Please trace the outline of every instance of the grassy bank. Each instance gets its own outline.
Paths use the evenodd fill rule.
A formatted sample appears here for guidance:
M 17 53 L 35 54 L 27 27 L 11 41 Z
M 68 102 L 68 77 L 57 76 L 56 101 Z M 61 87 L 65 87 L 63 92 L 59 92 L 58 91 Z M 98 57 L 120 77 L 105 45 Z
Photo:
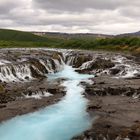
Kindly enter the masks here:
M 140 38 L 132 37 L 119 37 L 115 38 L 117 37 L 114 38 L 96 39 L 95 38 L 91 39 L 92 38 L 88 39 L 81 38 L 79 39 L 70 39 L 65 41 L 60 44 L 61 47 L 64 48 L 82 49 L 91 50 L 99 50 L 116 51 L 131 52 L 133 53 L 140 54 Z
M 50 37 L 48 38 L 44 36 L 38 36 L 33 34 L 29 32 L 16 31 L 14 30 L 0 29 L 0 48 L 4 48 L 21 47 L 46 47 L 57 46 L 61 41 L 61 39 L 51 38 Z
M 26 32 L 16 31 L 12 30 L 8 30 L 0 29 L 0 48 L 19 47 L 47 47 L 58 48 L 75 49 L 94 50 L 99 50 L 116 51 L 131 52 L 135 54 L 140 54 L 140 38 L 138 37 L 117 37 L 101 38 L 84 36 L 82 37 L 77 37 L 73 36 L 65 38 L 59 34 L 56 36 L 55 37 L 50 35 L 41 36 L 33 35 L 32 33 Z

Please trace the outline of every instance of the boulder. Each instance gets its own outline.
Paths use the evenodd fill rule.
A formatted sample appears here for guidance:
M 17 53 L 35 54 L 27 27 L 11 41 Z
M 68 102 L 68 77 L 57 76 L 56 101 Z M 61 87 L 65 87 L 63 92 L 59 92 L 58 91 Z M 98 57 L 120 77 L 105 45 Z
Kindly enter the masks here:
M 44 78 L 46 77 L 41 73 L 40 73 L 35 69 L 33 68 L 35 67 L 30 66 L 30 70 L 31 70 L 32 77 L 37 78 L 45 77 Z
M 119 73 L 121 70 L 117 68 L 112 68 L 111 70 L 110 68 L 110 73 L 111 75 L 115 75 Z
M 91 64 L 90 69 L 105 69 L 114 67 L 116 65 L 112 62 L 110 61 L 112 60 L 101 59 L 103 58 L 98 58 L 92 63 Z
M 85 55 L 84 54 L 82 55 L 75 56 L 75 57 L 74 61 L 72 65 L 76 68 L 80 67 L 82 64 L 86 62 L 91 60 L 91 56 Z

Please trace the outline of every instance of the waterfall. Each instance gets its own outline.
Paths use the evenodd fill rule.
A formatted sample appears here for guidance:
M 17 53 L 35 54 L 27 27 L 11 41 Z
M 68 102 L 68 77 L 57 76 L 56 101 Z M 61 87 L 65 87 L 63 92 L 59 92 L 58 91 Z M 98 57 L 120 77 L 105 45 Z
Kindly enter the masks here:
M 32 78 L 31 73 L 31 71 L 28 64 L 18 65 L 11 64 L 13 65 L 1 66 L 0 69 L 0 80 L 3 81 L 7 82 L 16 81 L 20 81 L 25 80 L 26 82 L 27 78 L 26 80 L 27 76 L 29 80 L 30 79 Z
M 42 99 L 43 97 L 47 97 L 52 96 L 54 95 L 49 93 L 50 92 L 44 91 L 36 91 L 31 94 L 33 95 L 26 94 L 28 95 L 25 95 L 23 94 L 25 98 L 29 98 Z
M 41 77 L 46 77 L 48 73 L 54 73 L 62 70 L 64 65 L 65 64 L 76 67 L 79 71 L 90 69 L 90 71 L 94 73 L 95 74 L 100 74 L 104 73 L 111 74 L 111 70 L 109 68 L 107 69 L 100 69 L 96 70 L 90 68 L 91 66 L 97 58 L 101 58 L 111 60 L 115 65 L 114 69 L 118 69 L 121 71 L 115 75 L 115 77 L 120 78 L 124 78 L 135 77 L 140 74 L 140 66 L 131 61 L 125 57 L 121 56 L 122 55 L 106 56 L 98 54 L 91 55 L 83 54 L 79 52 L 76 53 L 72 50 L 66 50 L 50 49 L 46 49 L 40 48 L 38 49 L 8 49 L 13 54 L 13 58 L 14 56 L 15 51 L 26 51 L 27 55 L 27 57 L 25 54 L 21 56 L 22 57 L 15 60 L 14 59 L 10 61 L 9 59 L 7 60 L 2 58 L 0 61 L 0 81 L 5 82 L 15 82 L 28 81 Z M 42 55 L 38 55 L 38 53 L 44 53 Z M 81 58 L 85 58 L 82 61 Z M 37 54 L 36 52 L 37 50 L 38 52 Z
M 88 129 L 91 125 L 91 121 L 89 116 L 87 112 L 86 111 L 87 100 L 83 97 L 84 89 L 85 88 L 80 85 L 80 82 L 88 80 L 88 78 L 92 78 L 94 76 L 90 75 L 84 75 L 76 73 L 74 68 L 73 68 L 69 66 L 65 65 L 63 70 L 60 72 L 48 75 L 49 80 L 50 79 L 64 78 L 68 79 L 62 83 L 62 86 L 66 87 L 66 96 L 59 102 L 36 112 L 13 118 L 13 119 L 1 124 L 0 125 L 0 139 L 3 140 L 36 140 L 69 140 L 74 136 L 75 136 Z M 41 94 L 39 90 L 38 95 L 34 93 L 32 97 L 39 99 L 40 97 L 41 99 L 42 92 Z M 50 96 L 50 94 L 46 94 L 46 96 Z M 25 97 L 29 98 L 28 96 Z
M 28 60 L 24 59 L 27 61 L 12 63 L 13 62 L 6 64 L 8 63 L 3 64 L 2 62 L 6 62 L 6 60 L 1 62 L 0 69 L 0 80 L 3 82 L 12 82 L 29 81 L 36 78 L 41 77 L 46 77 L 47 72 L 48 73 L 53 73 L 62 70 L 64 63 L 63 58 L 59 55 L 58 54 L 59 58 L 57 58 L 59 59 L 50 57 L 51 58 L 46 58 L 44 57 L 43 59 L 39 58 L 35 59 L 31 58 L 28 58 Z
M 46 69 L 50 74 L 52 71 L 52 69 L 51 68 L 47 66 L 46 62 L 44 62 L 44 61 L 40 59 L 39 61 Z
M 86 62 L 82 64 L 79 68 L 80 70 L 81 68 L 81 70 L 90 68 L 91 64 L 95 61 L 92 60 L 87 62 Z
M 16 81 L 17 79 L 13 73 L 12 71 L 12 67 L 6 66 L 4 66 L 0 68 L 0 80 L 3 81 L 7 82 L 8 81 Z
M 113 68 L 118 69 L 120 69 L 120 72 L 114 77 L 117 78 L 132 78 L 138 76 L 136 75 L 140 75 L 140 66 L 137 64 L 132 60 L 127 59 L 127 58 L 120 55 L 117 55 L 119 56 L 114 56 L 116 57 L 112 58 L 112 61 L 116 63 L 115 67 Z

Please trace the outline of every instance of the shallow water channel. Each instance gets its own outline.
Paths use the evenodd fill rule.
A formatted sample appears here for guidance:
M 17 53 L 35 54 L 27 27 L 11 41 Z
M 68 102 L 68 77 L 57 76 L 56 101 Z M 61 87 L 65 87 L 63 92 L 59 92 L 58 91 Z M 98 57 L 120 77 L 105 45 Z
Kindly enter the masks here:
M 91 125 L 91 121 L 86 110 L 86 106 L 88 101 L 84 98 L 82 94 L 84 91 L 84 86 L 83 88 L 80 84 L 81 81 L 89 80 L 87 79 L 93 77 L 93 75 L 78 74 L 78 73 L 73 70 L 75 69 L 70 66 L 65 65 L 63 70 L 60 72 L 53 74 L 48 75 L 48 79 L 51 80 L 59 78 L 63 78 L 66 79 L 63 83 L 62 85 L 66 87 L 66 91 L 67 91 L 66 95 L 62 100 L 55 104 L 40 110 L 34 113 L 30 113 L 25 115 L 16 117 L 8 121 L 1 124 L 0 125 L 0 140 L 69 140 L 73 137 L 88 129 Z

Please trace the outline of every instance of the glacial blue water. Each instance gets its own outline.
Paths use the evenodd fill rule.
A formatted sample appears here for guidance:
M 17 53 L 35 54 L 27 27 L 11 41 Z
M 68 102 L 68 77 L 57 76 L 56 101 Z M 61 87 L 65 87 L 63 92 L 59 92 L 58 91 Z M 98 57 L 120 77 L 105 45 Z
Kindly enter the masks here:
M 83 80 L 93 77 L 92 75 L 84 75 L 76 73 L 72 67 L 68 66 L 64 66 L 64 69 L 60 72 L 53 74 L 49 75 L 49 79 L 63 78 L 67 78 L 67 79 L 63 84 L 66 88 L 67 92 L 66 96 L 59 102 L 56 104 L 52 105 L 34 113 L 32 113 L 25 115 L 16 117 L 13 119 L 8 121 L 1 124 L 0 125 L 0 140 L 69 140 L 74 136 L 78 135 L 79 134 L 90 127 L 91 124 L 90 119 L 86 111 L 87 100 L 83 97 L 82 93 L 84 92 L 84 89 L 79 83 Z

